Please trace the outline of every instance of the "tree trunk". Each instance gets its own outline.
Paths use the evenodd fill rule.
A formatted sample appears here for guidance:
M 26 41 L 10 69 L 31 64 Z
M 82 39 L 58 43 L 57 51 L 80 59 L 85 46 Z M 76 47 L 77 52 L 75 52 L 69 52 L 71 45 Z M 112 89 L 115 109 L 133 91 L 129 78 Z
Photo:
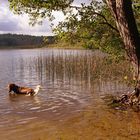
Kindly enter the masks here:
M 136 23 L 133 12 L 132 7 L 132 1 L 130 0 L 106 0 L 109 7 L 110 8 L 113 15 L 115 19 L 117 27 L 124 43 L 124 46 L 129 59 L 131 61 L 134 72 L 134 78 L 138 81 L 140 81 L 140 62 L 140 38 L 139 33 L 137 28 Z
M 135 90 L 131 93 L 122 95 L 120 99 L 116 100 L 113 101 L 117 102 L 116 101 L 120 103 L 132 105 L 136 105 L 139 109 L 140 107 L 140 38 L 136 23 L 133 12 L 132 7 L 132 1 L 130 0 L 106 0 L 107 3 L 115 19 L 117 27 L 119 31 L 121 37 L 124 43 L 124 47 L 130 61 L 132 65 L 133 69 L 133 77 L 136 81 L 136 85 Z

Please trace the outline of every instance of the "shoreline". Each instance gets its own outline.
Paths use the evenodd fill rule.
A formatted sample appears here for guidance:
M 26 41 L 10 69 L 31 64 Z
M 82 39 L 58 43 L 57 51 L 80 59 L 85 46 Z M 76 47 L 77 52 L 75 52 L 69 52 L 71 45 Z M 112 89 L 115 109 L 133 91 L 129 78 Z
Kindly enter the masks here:
M 62 45 L 52 44 L 48 44 L 50 45 L 36 45 L 38 46 L 33 45 L 21 46 L 0 46 L 0 50 L 5 50 L 20 49 L 37 49 L 42 48 L 42 49 L 46 48 L 50 48 L 63 49 L 77 49 L 82 50 L 80 49 L 85 50 L 89 50 L 81 46 L 80 47 L 76 47 L 76 44 L 74 47 L 71 45 L 68 46 L 68 45 L 63 46 L 65 45 L 60 46 Z

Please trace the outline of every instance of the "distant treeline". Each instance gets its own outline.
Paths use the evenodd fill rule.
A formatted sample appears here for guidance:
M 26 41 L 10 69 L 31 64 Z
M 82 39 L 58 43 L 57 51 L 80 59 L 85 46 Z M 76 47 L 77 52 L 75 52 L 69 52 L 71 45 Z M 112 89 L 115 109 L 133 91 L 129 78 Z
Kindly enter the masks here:
M 20 46 L 31 46 L 29 45 L 34 46 L 40 46 L 46 44 L 50 44 L 54 42 L 54 37 L 52 36 L 37 36 L 25 35 L 9 34 L 0 34 L 0 47 L 4 47 L 5 46 L 9 47 Z M 45 42 L 46 39 L 44 38 L 47 38 L 47 42 Z

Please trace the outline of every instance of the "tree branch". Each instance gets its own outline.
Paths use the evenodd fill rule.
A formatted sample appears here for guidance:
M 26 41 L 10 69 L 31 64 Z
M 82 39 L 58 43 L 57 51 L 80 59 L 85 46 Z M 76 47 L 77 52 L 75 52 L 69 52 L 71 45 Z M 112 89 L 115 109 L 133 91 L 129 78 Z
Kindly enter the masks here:
M 95 15 L 97 15 L 101 17 L 106 21 L 104 22 L 99 23 L 101 24 L 105 24 L 109 26 L 110 28 L 114 30 L 118 33 L 119 33 L 118 29 L 111 25 L 108 21 L 105 16 L 97 12 L 92 13 Z
M 83 8 L 79 6 L 70 5 L 69 8 L 72 8 L 77 10 Z
M 118 34 L 119 32 L 119 30 L 110 24 L 111 23 L 105 22 L 100 22 L 100 24 L 104 24 L 108 26 L 112 29 L 116 31 Z

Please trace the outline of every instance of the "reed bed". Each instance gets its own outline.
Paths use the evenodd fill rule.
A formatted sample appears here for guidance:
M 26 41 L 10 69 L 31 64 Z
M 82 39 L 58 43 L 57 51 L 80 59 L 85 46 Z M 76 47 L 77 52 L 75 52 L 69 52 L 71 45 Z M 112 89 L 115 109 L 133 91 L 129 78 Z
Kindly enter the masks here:
M 35 67 L 36 72 L 40 75 L 39 78 L 42 74 L 43 78 L 49 79 L 48 78 L 53 81 L 56 80 L 60 80 L 64 82 L 67 81 L 71 82 L 74 81 L 89 82 L 93 82 L 98 79 L 105 80 L 115 80 L 122 81 L 127 80 L 123 78 L 128 76 L 128 79 L 131 79 L 130 65 L 127 61 L 123 60 L 119 62 L 114 62 L 116 61 L 110 59 L 107 55 L 101 52 L 81 51 L 62 51 L 62 50 L 57 52 L 57 53 L 52 50 L 50 54 L 45 56 L 45 57 L 40 55 L 40 56 L 36 58 L 32 58 L 32 59 L 34 66 L 32 65 L 31 67 Z

